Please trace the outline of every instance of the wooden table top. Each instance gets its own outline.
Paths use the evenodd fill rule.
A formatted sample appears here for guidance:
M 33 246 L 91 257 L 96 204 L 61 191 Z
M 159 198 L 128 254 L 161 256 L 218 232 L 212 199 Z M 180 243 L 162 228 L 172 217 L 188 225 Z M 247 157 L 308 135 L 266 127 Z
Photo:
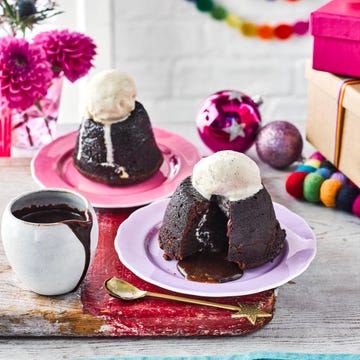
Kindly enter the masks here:
M 15 359 L 66 359 L 88 357 L 133 356 L 160 355 L 164 356 L 221 355 L 241 353 L 249 351 L 287 351 L 317 353 L 360 353 L 360 308 L 359 304 L 360 292 L 359 264 L 360 256 L 360 219 L 350 214 L 293 199 L 286 192 L 284 186 L 286 178 L 295 167 L 282 171 L 275 170 L 259 161 L 253 149 L 248 153 L 257 161 L 260 167 L 264 183 L 275 201 L 285 206 L 305 219 L 317 237 L 317 254 L 315 259 L 307 270 L 293 281 L 282 286 L 278 290 L 275 313 L 271 322 L 261 329 L 251 334 L 244 336 L 186 338 L 182 337 L 167 337 L 153 338 L 137 337 L 101 338 L 94 336 L 78 338 L 34 337 L 22 337 L 16 336 L 0 338 L 0 359 L 8 359 L 10 354 L 16 354 Z M 30 168 L 30 158 L 14 157 L 0 159 L 0 212 L 2 213 L 7 202 L 20 193 L 39 188 L 32 178 Z M 0 242 L 0 306 L 11 301 L 16 306 L 17 299 L 10 299 L 6 290 L 14 281 Z M 195 134 L 189 134 L 190 140 L 197 142 Z M 0 316 L 0 329 L 6 325 Z M 74 299 L 69 297 L 69 307 Z M 181 133 L 185 129 L 175 128 Z

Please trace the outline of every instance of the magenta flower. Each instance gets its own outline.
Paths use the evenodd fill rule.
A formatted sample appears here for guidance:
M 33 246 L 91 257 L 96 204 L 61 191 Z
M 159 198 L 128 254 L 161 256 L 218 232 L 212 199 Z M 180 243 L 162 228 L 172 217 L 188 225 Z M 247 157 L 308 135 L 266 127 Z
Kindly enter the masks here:
M 54 76 L 58 76 L 62 72 L 67 79 L 73 82 L 87 74 L 91 67 L 93 66 L 92 61 L 96 53 L 96 46 L 92 39 L 81 33 L 77 32 L 70 32 L 67 30 L 51 30 L 53 31 L 43 32 L 35 36 L 34 43 L 43 47 L 47 55 L 47 59 L 51 63 Z
M 24 39 L 14 38 L 10 36 L 0 38 L 0 91 L 1 95 L 5 100 L 8 107 L 20 110 L 25 110 L 34 104 L 38 99 L 46 94 L 52 78 L 51 66 L 47 60 L 45 52 L 37 46 L 29 43 Z

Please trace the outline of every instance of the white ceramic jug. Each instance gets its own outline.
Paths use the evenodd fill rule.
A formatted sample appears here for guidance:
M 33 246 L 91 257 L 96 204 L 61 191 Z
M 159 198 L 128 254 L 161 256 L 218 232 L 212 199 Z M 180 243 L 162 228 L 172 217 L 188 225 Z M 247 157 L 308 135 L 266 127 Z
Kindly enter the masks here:
M 12 268 L 24 287 L 42 295 L 60 295 L 76 290 L 85 276 L 94 258 L 98 240 L 98 224 L 96 215 L 92 206 L 86 198 L 75 192 L 63 189 L 45 189 L 20 195 L 11 201 L 6 207 L 2 219 L 1 232 L 5 253 Z

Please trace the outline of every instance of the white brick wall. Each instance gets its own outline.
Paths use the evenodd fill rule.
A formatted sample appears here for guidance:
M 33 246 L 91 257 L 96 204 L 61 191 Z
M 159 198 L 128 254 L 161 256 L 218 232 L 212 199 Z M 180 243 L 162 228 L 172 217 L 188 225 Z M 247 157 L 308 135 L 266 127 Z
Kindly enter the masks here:
M 113 66 L 128 72 L 136 81 L 138 89 L 138 100 L 142 102 L 148 111 L 154 125 L 171 129 L 174 123 L 189 123 L 189 129 L 195 130 L 194 122 L 197 111 L 201 103 L 208 95 L 219 90 L 228 88 L 240 90 L 252 96 L 259 94 L 264 100 L 261 111 L 264 123 L 281 119 L 293 122 L 304 132 L 307 100 L 307 85 L 304 75 L 304 61 L 312 55 L 312 40 L 310 36 L 283 41 L 262 41 L 258 39 L 247 39 L 236 30 L 197 11 L 193 3 L 183 0 L 92 0 L 58 0 L 59 5 L 66 12 L 56 19 L 58 26 L 81 31 L 94 38 L 98 46 L 98 54 L 95 61 L 96 68 L 92 70 L 90 76 L 97 71 Z M 311 11 L 318 8 L 329 0 L 300 0 L 294 4 L 281 0 L 273 1 L 259 0 L 216 0 L 234 13 L 250 21 L 261 23 L 267 22 L 273 24 L 306 19 Z M 84 89 L 87 79 L 83 79 L 75 84 L 65 83 L 62 99 L 59 123 L 79 123 L 84 109 Z
M 302 131 L 306 115 L 306 107 L 307 85 L 304 76 L 304 67 L 305 59 L 311 57 L 312 41 L 310 36 L 284 41 L 265 42 L 257 39 L 247 39 L 224 23 L 220 23 L 197 11 L 193 3 L 182 0 L 113 0 L 114 65 L 132 75 L 138 86 L 138 100 L 142 102 L 147 109 L 155 125 L 160 126 L 165 123 L 180 122 L 193 123 L 199 106 L 203 99 L 212 93 L 222 89 L 229 88 L 240 90 L 252 96 L 258 94 L 262 95 L 264 102 L 261 111 L 264 123 L 273 120 L 286 120 L 297 123 Z M 307 18 L 310 11 L 320 7 L 327 0 L 303 0 L 296 3 L 290 3 L 283 0 L 274 1 L 256 0 L 217 0 L 223 5 L 233 12 L 251 21 L 272 23 L 289 22 Z

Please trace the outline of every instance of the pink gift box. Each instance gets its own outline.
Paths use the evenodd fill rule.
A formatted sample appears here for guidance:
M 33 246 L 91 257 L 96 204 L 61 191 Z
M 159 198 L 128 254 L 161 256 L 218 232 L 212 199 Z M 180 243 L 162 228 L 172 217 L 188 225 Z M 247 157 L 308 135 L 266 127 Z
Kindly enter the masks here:
M 353 77 L 360 77 L 360 0 L 333 0 L 316 10 L 310 14 L 310 31 L 314 38 L 313 49 L 313 68 L 319 70 L 341 75 L 345 75 Z

